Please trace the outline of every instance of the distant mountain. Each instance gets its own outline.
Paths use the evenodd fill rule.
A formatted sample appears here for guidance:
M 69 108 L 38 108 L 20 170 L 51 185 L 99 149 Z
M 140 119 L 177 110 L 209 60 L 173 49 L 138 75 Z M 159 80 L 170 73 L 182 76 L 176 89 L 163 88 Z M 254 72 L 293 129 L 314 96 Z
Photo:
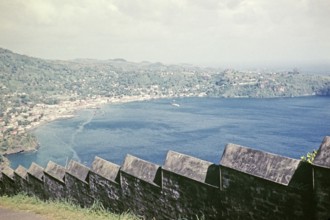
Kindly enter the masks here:
M 125 59 L 121 58 L 116 58 L 111 60 L 114 60 L 112 61 L 121 62 L 127 62 Z

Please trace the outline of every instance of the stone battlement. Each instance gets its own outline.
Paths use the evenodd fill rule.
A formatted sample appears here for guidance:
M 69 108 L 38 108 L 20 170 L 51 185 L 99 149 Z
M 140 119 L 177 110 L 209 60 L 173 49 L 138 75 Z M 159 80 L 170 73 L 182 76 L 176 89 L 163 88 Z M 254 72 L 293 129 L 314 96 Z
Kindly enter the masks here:
M 30 195 L 34 195 L 44 200 L 66 198 L 84 207 L 90 206 L 96 201 L 101 202 L 105 208 L 118 213 L 129 210 L 148 219 L 177 219 L 181 218 L 190 219 L 204 218 L 209 219 L 330 219 L 330 137 L 325 137 L 312 164 L 295 159 L 269 153 L 233 144 L 227 145 L 218 165 L 216 164 L 187 155 L 172 151 L 168 152 L 163 167 L 128 154 L 121 166 L 96 156 L 91 168 L 72 160 L 64 167 L 50 161 L 45 169 L 34 163 L 27 169 L 20 165 L 16 170 L 6 167 L 0 174 L 0 194 L 14 195 L 20 192 L 25 192 Z

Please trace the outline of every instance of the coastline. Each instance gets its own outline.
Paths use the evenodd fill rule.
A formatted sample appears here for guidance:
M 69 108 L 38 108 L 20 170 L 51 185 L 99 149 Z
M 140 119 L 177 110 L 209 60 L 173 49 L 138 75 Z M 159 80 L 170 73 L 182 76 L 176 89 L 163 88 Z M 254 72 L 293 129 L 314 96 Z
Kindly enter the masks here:
M 86 100 L 66 101 L 59 103 L 61 104 L 51 105 L 37 104 L 38 111 L 41 107 L 43 110 L 42 114 L 43 114 L 42 118 L 39 121 L 31 123 L 25 130 L 29 132 L 43 125 L 56 120 L 63 120 L 72 118 L 76 116 L 76 112 L 80 110 L 87 109 L 95 109 L 99 108 L 104 105 L 109 104 L 125 103 L 127 102 L 142 101 L 149 100 L 157 98 L 167 98 L 165 97 L 152 97 L 130 96 L 126 96 L 122 97 L 117 97 L 113 98 L 103 97 L 99 97 Z
M 41 104 L 37 104 L 31 109 L 31 113 L 37 120 L 32 122 L 28 125 L 23 127 L 24 128 L 19 128 L 21 134 L 26 134 L 31 132 L 39 127 L 56 120 L 63 120 L 75 117 L 77 112 L 77 111 L 85 109 L 96 109 L 101 107 L 107 104 L 116 104 L 132 102 L 139 101 L 145 101 L 153 99 L 179 97 L 177 96 L 169 96 L 157 95 L 153 96 L 149 95 L 141 96 L 132 96 L 110 97 L 94 97 L 90 99 L 86 99 L 71 101 L 64 101 L 58 104 L 52 105 Z M 26 148 L 24 147 L 20 147 L 10 148 L 0 154 L 4 160 L 0 163 L 0 167 L 3 165 L 7 165 L 10 163 L 6 157 L 8 155 L 33 151 L 37 151 L 39 145 L 37 141 L 36 141 L 33 147 Z

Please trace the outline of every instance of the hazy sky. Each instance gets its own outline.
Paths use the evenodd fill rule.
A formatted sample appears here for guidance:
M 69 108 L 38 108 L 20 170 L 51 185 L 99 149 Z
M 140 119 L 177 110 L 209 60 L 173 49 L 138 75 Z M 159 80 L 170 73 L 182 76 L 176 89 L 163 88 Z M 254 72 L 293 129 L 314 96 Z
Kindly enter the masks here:
M 105 59 L 121 57 L 131 61 L 160 61 L 166 63 L 176 63 L 185 62 L 197 64 L 215 64 L 219 65 L 244 64 L 315 63 L 330 63 L 330 0 L 0 0 L 0 46 L 24 54 L 43 58 L 56 59 L 90 58 Z

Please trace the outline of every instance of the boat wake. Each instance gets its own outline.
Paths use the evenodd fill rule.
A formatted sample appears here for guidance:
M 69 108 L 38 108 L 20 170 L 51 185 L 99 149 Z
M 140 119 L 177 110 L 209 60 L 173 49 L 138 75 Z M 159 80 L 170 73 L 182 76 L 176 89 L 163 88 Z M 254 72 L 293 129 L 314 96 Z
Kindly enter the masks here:
M 85 120 L 87 121 L 82 122 L 71 136 L 70 143 L 69 145 L 71 146 L 70 150 L 72 154 L 72 159 L 78 161 L 76 162 L 81 162 L 81 160 L 77 153 L 74 149 L 74 148 L 76 145 L 76 139 L 79 134 L 83 132 L 86 125 L 90 123 L 93 119 L 94 117 L 94 113 L 91 113 L 89 117 Z

